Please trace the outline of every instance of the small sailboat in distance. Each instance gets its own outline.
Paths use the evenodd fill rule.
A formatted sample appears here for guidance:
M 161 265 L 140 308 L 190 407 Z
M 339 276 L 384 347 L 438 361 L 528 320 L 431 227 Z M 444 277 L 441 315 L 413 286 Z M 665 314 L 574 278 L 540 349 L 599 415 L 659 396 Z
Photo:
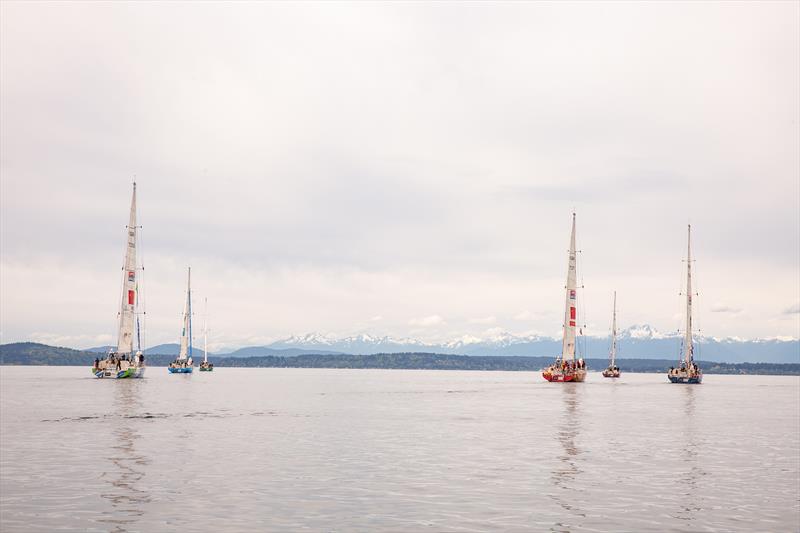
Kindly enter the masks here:
M 208 338 L 207 319 L 207 297 L 204 301 L 205 305 L 204 328 L 204 357 L 202 362 L 199 368 L 200 371 L 213 371 L 214 365 L 208 362 L 207 339 Z
M 584 382 L 586 375 L 585 362 L 581 359 L 576 359 L 577 307 L 576 243 L 576 217 L 574 212 L 571 232 L 566 289 L 566 297 L 562 345 L 562 353 L 552 365 L 542 371 L 542 375 L 548 382 Z
M 137 273 L 143 269 L 137 267 L 137 242 L 138 232 L 136 206 L 136 184 L 134 181 L 127 233 L 127 242 L 123 270 L 123 287 L 119 315 L 119 330 L 116 350 L 112 349 L 103 359 L 95 359 L 91 372 L 98 378 L 143 378 L 145 367 L 145 359 L 141 347 L 141 332 L 138 309 L 140 288 L 137 279 Z M 136 333 L 137 349 L 135 353 L 133 349 L 134 333 Z
M 169 365 L 168 370 L 171 373 L 192 373 L 193 369 L 192 352 L 192 318 L 191 295 L 191 266 L 188 270 L 187 293 L 183 315 L 182 330 L 180 344 L 180 349 L 178 357 Z
M 611 345 L 609 355 L 609 367 L 602 372 L 602 376 L 609 378 L 616 378 L 620 377 L 620 371 L 616 364 L 617 340 L 616 309 L 616 292 L 614 290 L 611 340 Z
M 668 379 L 673 383 L 698 384 L 702 384 L 702 371 L 694 361 L 693 357 L 694 353 L 694 345 L 692 335 L 692 309 L 691 240 L 691 225 L 688 226 L 687 253 L 687 266 L 686 305 L 686 328 L 683 341 L 683 357 L 677 368 L 671 367 L 668 374 Z

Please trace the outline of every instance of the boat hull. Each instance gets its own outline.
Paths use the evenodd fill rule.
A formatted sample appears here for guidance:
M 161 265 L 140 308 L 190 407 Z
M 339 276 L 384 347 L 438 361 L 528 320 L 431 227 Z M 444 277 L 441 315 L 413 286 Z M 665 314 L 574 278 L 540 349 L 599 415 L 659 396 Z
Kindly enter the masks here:
M 668 378 L 671 383 L 688 384 L 702 384 L 702 375 L 690 376 L 672 375 L 668 375 Z
M 213 371 L 213 367 L 207 367 L 209 368 L 204 367 L 200 367 L 199 370 L 199 371 L 204 372 L 209 372 Z
M 619 370 L 613 370 L 607 369 L 602 372 L 603 377 L 610 378 L 619 378 L 621 374 Z
M 586 371 L 582 369 L 561 372 L 563 371 L 558 371 L 544 370 L 542 373 L 542 377 L 549 382 L 584 382 L 586 375 Z
M 168 368 L 169 373 L 192 373 L 193 371 L 193 367 L 181 367 L 177 368 L 169 367 Z
M 97 378 L 102 379 L 132 379 L 143 378 L 145 369 L 145 367 L 130 367 L 124 370 L 108 369 L 99 369 L 92 367 L 91 370 L 92 374 Z

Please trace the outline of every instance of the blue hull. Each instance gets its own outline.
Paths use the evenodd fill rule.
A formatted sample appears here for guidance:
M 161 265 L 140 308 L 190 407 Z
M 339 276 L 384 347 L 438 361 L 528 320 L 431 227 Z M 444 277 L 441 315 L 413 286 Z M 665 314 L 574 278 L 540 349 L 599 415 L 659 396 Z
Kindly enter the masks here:
M 694 384 L 702 384 L 702 377 L 688 377 L 674 376 L 667 376 L 671 383 Z
M 192 373 L 194 367 L 174 368 L 168 367 L 169 374 L 170 373 Z

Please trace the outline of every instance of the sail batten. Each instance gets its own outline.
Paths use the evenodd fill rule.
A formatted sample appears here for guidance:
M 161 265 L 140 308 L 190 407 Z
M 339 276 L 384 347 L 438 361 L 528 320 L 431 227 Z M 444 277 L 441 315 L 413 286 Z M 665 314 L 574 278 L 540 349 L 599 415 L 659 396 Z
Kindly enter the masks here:
M 571 361 L 575 359 L 575 348 L 577 324 L 577 287 L 576 264 L 576 216 L 573 212 L 572 228 L 571 231 L 566 288 L 566 296 L 561 359 L 565 361 Z
M 136 281 L 137 271 L 137 232 L 136 207 L 136 183 L 134 182 L 127 233 L 127 240 L 125 257 L 123 267 L 123 288 L 120 307 L 119 320 L 119 329 L 117 349 L 118 354 L 129 354 L 133 352 L 133 340 L 136 306 L 138 302 L 138 289 Z

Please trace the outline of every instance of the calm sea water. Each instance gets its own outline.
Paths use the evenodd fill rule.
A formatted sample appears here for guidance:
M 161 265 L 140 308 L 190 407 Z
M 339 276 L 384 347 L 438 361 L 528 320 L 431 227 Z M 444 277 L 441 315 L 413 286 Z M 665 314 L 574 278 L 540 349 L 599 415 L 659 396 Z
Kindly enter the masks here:
M 797 531 L 800 527 L 800 378 L 792 377 L 708 375 L 701 386 L 671 385 L 663 375 L 627 374 L 614 383 L 592 372 L 584 384 L 548 384 L 534 373 L 433 371 L 217 368 L 214 372 L 169 376 L 165 368 L 150 368 L 144 380 L 110 381 L 93 379 L 85 367 L 0 367 L 0 531 L 19 531 L 411 531 L 736 531 Z

